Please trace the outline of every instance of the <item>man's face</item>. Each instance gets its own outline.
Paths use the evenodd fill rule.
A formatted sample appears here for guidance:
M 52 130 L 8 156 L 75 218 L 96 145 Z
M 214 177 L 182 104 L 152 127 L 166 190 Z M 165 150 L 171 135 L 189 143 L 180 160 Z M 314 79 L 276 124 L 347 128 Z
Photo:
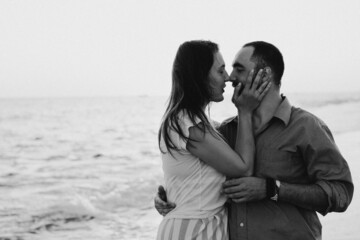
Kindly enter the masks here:
M 235 80 L 236 84 L 240 82 L 244 85 L 246 81 L 248 75 L 251 70 L 255 68 L 256 64 L 250 60 L 252 55 L 254 51 L 254 47 L 244 47 L 237 53 L 233 62 L 233 69 L 230 75 L 230 79 Z

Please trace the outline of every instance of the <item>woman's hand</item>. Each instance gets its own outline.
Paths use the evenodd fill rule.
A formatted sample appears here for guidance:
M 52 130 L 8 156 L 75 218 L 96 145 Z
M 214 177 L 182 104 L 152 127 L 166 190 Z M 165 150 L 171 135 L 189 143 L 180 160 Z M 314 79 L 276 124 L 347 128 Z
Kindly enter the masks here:
M 253 81 L 254 70 L 251 70 L 248 76 L 244 87 L 242 83 L 240 83 L 235 87 L 232 99 L 233 102 L 240 112 L 253 112 L 258 106 L 270 88 L 271 84 L 269 80 L 269 74 L 262 75 L 264 71 L 262 68 L 257 74 L 255 79 Z M 259 88 L 258 86 L 261 81 L 262 83 Z

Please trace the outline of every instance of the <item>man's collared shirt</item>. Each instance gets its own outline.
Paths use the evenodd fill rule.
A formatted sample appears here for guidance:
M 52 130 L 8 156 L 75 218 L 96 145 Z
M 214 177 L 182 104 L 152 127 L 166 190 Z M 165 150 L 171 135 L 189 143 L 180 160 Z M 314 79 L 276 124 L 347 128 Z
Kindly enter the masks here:
M 255 137 L 256 149 L 254 176 L 265 178 L 268 177 L 289 183 L 304 184 L 318 184 L 327 195 L 329 204 L 327 210 L 320 213 L 324 215 L 332 211 L 344 211 L 350 203 L 353 195 L 353 185 L 348 165 L 336 145 L 329 129 L 320 119 L 308 112 L 291 106 L 285 97 L 266 128 Z M 321 239 L 321 224 L 315 211 L 305 209 L 282 201 L 280 195 L 280 201 L 265 200 L 243 203 L 231 203 L 229 207 L 229 227 L 231 240 L 259 240 L 264 239 L 288 240 Z M 233 117 L 223 122 L 219 129 L 233 149 L 236 141 L 237 117 Z

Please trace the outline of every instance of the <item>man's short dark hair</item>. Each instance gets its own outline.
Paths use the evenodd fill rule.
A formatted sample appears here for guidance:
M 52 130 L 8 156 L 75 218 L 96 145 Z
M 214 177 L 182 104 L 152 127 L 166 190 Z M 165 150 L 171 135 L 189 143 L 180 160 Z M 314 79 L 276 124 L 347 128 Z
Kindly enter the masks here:
M 284 70 L 284 64 L 283 57 L 281 53 L 278 48 L 271 44 L 266 42 L 260 41 L 255 41 L 246 44 L 242 47 L 253 47 L 254 49 L 251 59 L 256 65 L 255 69 L 256 71 L 267 66 L 271 68 L 274 76 L 274 83 L 278 86 L 282 85 L 281 84 L 281 80 Z

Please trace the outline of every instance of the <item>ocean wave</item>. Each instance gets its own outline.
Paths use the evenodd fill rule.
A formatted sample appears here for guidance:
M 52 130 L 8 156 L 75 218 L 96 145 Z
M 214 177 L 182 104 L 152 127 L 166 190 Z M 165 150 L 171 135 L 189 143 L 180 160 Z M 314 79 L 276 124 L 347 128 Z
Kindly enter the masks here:
M 290 97 L 290 101 L 298 105 L 311 108 L 314 107 L 319 108 L 317 107 L 322 107 L 332 105 L 338 105 L 352 103 L 356 103 L 360 102 L 360 93 L 291 93 L 287 95 Z
M 29 233 L 33 233 L 33 234 L 37 233 L 41 231 L 55 231 L 53 230 L 64 228 L 64 225 L 75 222 L 82 222 L 89 221 L 95 218 L 94 216 L 85 213 L 81 214 L 71 211 L 67 208 L 65 212 L 65 210 L 58 210 L 50 212 L 41 215 L 35 216 L 33 216 L 32 221 L 32 223 L 29 229 Z M 70 227 L 66 226 L 67 230 Z

